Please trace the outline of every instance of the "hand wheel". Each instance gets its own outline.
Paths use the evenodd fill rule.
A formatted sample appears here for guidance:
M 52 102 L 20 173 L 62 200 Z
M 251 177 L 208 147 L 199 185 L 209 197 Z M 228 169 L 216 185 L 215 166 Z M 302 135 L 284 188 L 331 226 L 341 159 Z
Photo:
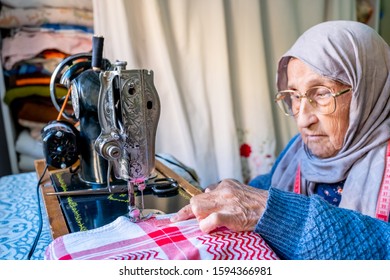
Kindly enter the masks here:
M 84 71 L 91 68 L 91 64 L 92 54 L 88 53 L 82 53 L 73 55 L 66 58 L 59 64 L 53 72 L 51 77 L 50 86 L 50 91 L 51 101 L 59 113 L 65 101 L 65 96 L 61 97 L 57 96 L 56 88 L 59 86 L 65 87 L 69 89 L 71 85 L 71 81 Z M 75 121 L 76 123 L 77 119 L 74 113 L 70 113 L 65 110 L 62 112 L 62 116 L 69 120 Z

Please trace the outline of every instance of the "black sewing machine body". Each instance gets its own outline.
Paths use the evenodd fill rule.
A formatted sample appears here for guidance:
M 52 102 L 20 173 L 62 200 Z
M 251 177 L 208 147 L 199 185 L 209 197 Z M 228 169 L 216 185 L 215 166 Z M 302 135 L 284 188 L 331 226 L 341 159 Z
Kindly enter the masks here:
M 54 121 L 42 130 L 43 145 L 47 164 L 62 170 L 51 177 L 56 192 L 63 193 L 59 198 L 61 206 L 67 220 L 71 232 L 99 227 L 112 221 L 117 217 L 129 213 L 129 208 L 140 209 L 146 208 L 157 213 L 174 213 L 188 203 L 189 197 L 182 188 L 171 188 L 167 186 L 168 191 L 157 193 L 144 188 L 147 180 L 156 175 L 155 168 L 155 138 L 160 112 L 160 102 L 153 81 L 153 72 L 145 70 L 126 70 L 124 61 L 113 64 L 103 58 L 97 59 L 89 54 L 79 54 L 67 58 L 53 71 L 50 87 L 53 104 L 67 121 Z M 55 89 L 59 84 L 71 90 L 72 114 L 62 110 L 68 99 L 57 97 Z M 101 190 L 103 189 L 110 191 L 104 194 L 94 192 L 81 195 L 63 195 L 70 191 Z M 112 185 L 127 186 L 128 191 L 117 193 L 112 192 Z M 72 169 L 77 159 L 79 163 L 77 169 Z M 78 130 L 74 129 L 74 122 L 79 122 Z M 78 151 L 78 157 L 73 157 Z M 141 219 L 137 216 L 134 221 Z
M 91 69 L 81 73 L 79 76 L 72 81 L 72 104 L 75 111 L 76 117 L 79 121 L 80 139 L 80 179 L 86 183 L 93 184 L 107 184 L 107 178 L 108 162 L 97 153 L 94 149 L 94 144 L 101 132 L 98 115 L 98 107 L 97 109 L 100 88 L 99 73 Z
M 126 216 L 128 213 L 128 206 L 129 204 L 127 191 L 123 192 L 106 193 L 101 193 L 97 192 L 84 195 L 85 194 L 66 196 L 68 195 L 59 195 L 58 199 L 70 232 L 74 232 L 92 229 L 102 226 L 114 221 L 118 216 Z M 174 213 L 189 203 L 190 196 L 182 187 L 172 188 L 168 185 L 162 187 L 163 192 L 155 192 L 150 188 L 146 188 L 143 192 L 143 198 L 139 190 L 136 191 L 135 200 L 136 205 L 141 205 L 142 201 L 150 209 L 161 214 Z M 101 190 L 102 186 L 87 184 L 81 180 L 79 172 L 73 173 L 66 170 L 54 173 L 50 176 L 56 192 L 69 192 L 74 191 L 78 192 L 88 190 Z M 116 181 L 115 184 L 121 184 L 127 188 L 126 182 Z

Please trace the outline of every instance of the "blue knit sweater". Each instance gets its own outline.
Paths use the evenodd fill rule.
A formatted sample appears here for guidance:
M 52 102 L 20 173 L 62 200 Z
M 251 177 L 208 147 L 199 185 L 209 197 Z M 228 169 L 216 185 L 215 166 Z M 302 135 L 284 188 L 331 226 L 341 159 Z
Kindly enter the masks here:
M 336 207 L 331 205 L 318 195 L 306 196 L 271 188 L 269 192 L 269 197 L 265 211 L 257 225 L 255 231 L 260 234 L 278 255 L 281 259 L 385 259 L 390 260 L 390 224 L 351 210 Z M 272 174 L 284 152 L 288 149 L 289 144 L 279 157 L 270 173 L 265 175 L 260 175 L 249 183 L 253 187 L 268 189 L 271 184 Z

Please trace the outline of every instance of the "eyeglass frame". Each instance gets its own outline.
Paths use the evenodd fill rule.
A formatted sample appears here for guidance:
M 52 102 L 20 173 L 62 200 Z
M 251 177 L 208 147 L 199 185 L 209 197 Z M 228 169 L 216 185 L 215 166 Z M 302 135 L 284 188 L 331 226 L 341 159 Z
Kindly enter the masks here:
M 281 106 L 278 102 L 280 101 L 283 102 L 283 101 L 277 99 L 277 96 L 282 93 L 296 93 L 299 95 L 300 105 L 303 98 L 307 98 L 310 104 L 312 104 L 311 102 L 313 101 L 312 99 L 308 99 L 307 92 L 315 88 L 324 88 L 328 89 L 332 96 L 334 100 L 334 108 L 332 112 L 323 114 L 324 113 L 318 112 L 318 113 L 322 115 L 327 115 L 331 114 L 335 112 L 337 107 L 336 97 L 338 97 L 350 91 L 352 91 L 352 87 L 345 89 L 335 93 L 333 90 L 325 86 L 314 86 L 310 88 L 303 94 L 302 94 L 297 90 L 286 90 L 278 91 L 275 95 L 274 101 L 278 104 L 278 106 L 286 116 L 295 116 L 299 114 L 299 110 L 294 114 L 288 114 Z M 310 105 L 315 109 L 317 109 L 312 105 Z M 292 109 L 291 108 L 291 113 L 292 113 Z

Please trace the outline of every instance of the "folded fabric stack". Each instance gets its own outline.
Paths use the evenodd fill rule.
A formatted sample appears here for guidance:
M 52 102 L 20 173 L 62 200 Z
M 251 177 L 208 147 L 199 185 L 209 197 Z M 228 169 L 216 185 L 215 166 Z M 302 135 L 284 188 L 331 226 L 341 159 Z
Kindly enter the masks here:
M 48 247 L 45 254 L 45 259 L 59 259 L 63 260 L 78 259 L 141 260 L 266 260 L 274 260 L 279 258 L 266 243 L 261 236 L 253 232 L 233 232 L 225 228 L 218 229 L 209 234 L 204 234 L 200 230 L 196 219 L 175 223 L 171 223 L 167 214 L 138 223 L 133 223 L 127 218 L 122 216 L 106 226 L 87 231 L 72 233 L 55 239 Z
M 51 102 L 49 85 L 53 71 L 64 58 L 77 53 L 90 52 L 92 48 L 93 22 L 92 0 L 63 1 L 57 0 L 0 0 L 1 5 L 0 16 L 0 26 L 2 34 L 2 46 L 1 55 L 6 91 L 3 101 L 9 106 L 17 136 L 15 148 L 18 153 L 20 171 L 34 171 L 34 159 L 43 158 L 43 151 L 41 145 L 40 132 L 43 126 L 49 122 L 56 119 L 59 114 Z M 59 87 L 56 94 L 60 97 L 66 94 L 66 89 Z

